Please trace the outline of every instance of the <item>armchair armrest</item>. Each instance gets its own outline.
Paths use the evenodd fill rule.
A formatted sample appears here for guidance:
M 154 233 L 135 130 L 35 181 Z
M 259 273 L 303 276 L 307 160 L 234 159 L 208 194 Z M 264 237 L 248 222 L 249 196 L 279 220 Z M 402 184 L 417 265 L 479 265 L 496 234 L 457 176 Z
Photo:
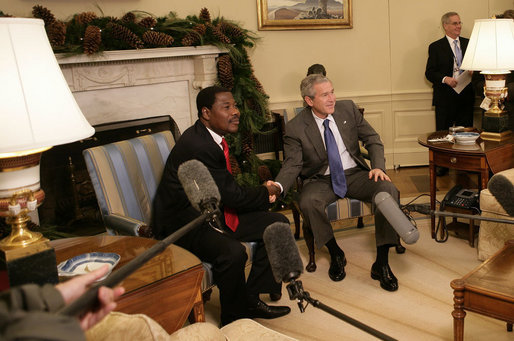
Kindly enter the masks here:
M 116 214 L 110 214 L 103 217 L 105 225 L 109 232 L 119 235 L 140 236 L 142 237 L 153 238 L 153 234 L 150 226 L 143 222 L 129 217 Z

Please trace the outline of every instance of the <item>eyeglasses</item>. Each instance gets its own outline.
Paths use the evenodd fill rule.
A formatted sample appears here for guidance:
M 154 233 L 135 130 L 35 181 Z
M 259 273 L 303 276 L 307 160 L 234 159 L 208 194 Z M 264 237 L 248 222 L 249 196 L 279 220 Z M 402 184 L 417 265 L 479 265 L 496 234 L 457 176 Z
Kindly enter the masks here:
M 453 22 L 447 24 L 449 25 L 456 26 L 460 26 L 458 25 L 462 26 L 463 23 L 459 21 L 460 22 Z

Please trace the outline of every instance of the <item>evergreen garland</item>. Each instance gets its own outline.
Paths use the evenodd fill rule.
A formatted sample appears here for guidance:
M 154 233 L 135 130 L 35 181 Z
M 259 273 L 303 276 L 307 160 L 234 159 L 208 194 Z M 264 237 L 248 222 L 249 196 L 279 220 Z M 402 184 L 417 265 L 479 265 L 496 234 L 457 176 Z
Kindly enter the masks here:
M 121 19 L 105 16 L 98 16 L 93 12 L 86 12 L 75 14 L 70 21 L 63 23 L 57 21 L 51 11 L 40 5 L 33 6 L 32 16 L 45 20 L 45 26 L 55 53 L 77 54 L 81 53 L 90 54 L 113 50 L 152 48 L 160 46 L 178 47 L 183 46 L 214 45 L 228 51 L 226 55 L 220 57 L 218 74 L 223 75 L 221 84 L 230 87 L 241 114 L 238 133 L 226 137 L 242 172 L 235 177 L 240 183 L 254 185 L 260 182 L 256 170 L 264 163 L 254 154 L 253 135 L 259 133 L 269 114 L 268 107 L 268 97 L 255 75 L 246 49 L 254 47 L 258 39 L 253 33 L 233 22 L 222 17 L 213 18 L 207 8 L 202 8 L 197 16 L 193 15 L 181 20 L 173 11 L 164 17 L 157 17 L 144 11 L 131 11 L 123 15 Z M 0 16 L 9 16 L 4 14 L 0 11 Z

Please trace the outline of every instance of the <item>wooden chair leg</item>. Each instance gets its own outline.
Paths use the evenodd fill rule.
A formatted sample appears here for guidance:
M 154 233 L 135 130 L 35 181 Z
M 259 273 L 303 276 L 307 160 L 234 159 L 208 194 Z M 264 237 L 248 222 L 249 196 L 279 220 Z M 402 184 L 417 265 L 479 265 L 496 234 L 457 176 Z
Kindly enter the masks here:
M 296 206 L 293 204 L 292 206 L 291 204 L 291 209 L 295 226 L 294 238 L 297 240 L 299 239 L 300 235 L 300 214 Z
M 311 229 L 309 225 L 304 222 L 302 225 L 302 228 L 305 241 L 308 249 L 309 255 L 309 261 L 306 267 L 306 271 L 309 272 L 313 272 L 315 271 L 317 267 L 315 261 L 314 241 L 314 237 Z
M 363 228 L 364 226 L 363 219 L 362 215 L 361 217 L 358 217 L 357 226 L 357 228 Z

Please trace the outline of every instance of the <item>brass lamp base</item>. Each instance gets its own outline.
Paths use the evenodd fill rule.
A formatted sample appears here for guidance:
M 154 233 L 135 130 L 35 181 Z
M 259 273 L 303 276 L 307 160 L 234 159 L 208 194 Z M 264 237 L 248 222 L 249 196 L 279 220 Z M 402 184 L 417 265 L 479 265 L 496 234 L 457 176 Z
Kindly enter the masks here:
M 46 238 L 43 238 L 38 242 L 33 243 L 25 247 L 4 250 L 0 250 L 0 269 L 2 281 L 0 288 L 4 289 L 15 286 L 31 283 L 42 285 L 47 283 L 58 284 L 58 276 L 55 252 Z

